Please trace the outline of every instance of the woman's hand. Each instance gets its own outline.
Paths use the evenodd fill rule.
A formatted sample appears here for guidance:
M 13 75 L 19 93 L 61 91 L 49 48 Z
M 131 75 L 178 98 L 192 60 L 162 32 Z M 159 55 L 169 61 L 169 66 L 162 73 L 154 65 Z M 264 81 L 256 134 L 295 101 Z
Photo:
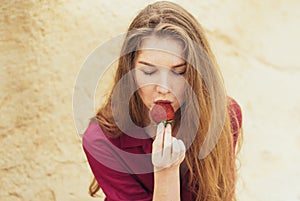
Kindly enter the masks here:
M 154 172 L 164 169 L 168 168 L 179 167 L 181 163 L 184 159 L 185 157 L 185 153 L 186 149 L 184 144 L 181 140 L 177 139 L 174 137 L 172 137 L 171 125 L 169 124 L 168 123 L 166 127 L 161 123 L 160 123 L 157 128 L 156 137 L 152 145 L 152 162 L 154 166 Z

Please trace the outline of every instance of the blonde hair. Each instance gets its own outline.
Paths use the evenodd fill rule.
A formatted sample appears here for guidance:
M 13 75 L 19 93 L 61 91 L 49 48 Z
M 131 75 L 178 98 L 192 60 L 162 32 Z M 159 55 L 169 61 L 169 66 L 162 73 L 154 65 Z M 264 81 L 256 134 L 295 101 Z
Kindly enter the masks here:
M 202 27 L 193 16 L 180 6 L 172 2 L 161 1 L 149 5 L 140 12 L 131 23 L 124 41 L 119 60 L 112 91 L 103 107 L 101 107 L 97 113 L 96 118 L 103 129 L 112 137 L 117 137 L 123 133 L 116 124 L 111 108 L 112 92 L 121 100 L 129 100 L 129 113 L 132 120 L 138 127 L 144 127 L 148 125 L 149 121 L 144 121 L 147 109 L 140 97 L 135 91 L 135 84 L 134 77 L 129 76 L 124 80 L 121 81 L 125 83 L 116 88 L 117 83 L 134 67 L 133 63 L 143 38 L 152 35 L 164 37 L 173 37 L 184 42 L 184 56 L 187 62 L 187 69 L 184 75 L 192 90 L 187 90 L 186 97 L 190 97 L 182 107 L 175 114 L 175 124 L 179 124 L 180 120 L 185 123 L 181 125 L 183 131 L 188 130 L 196 134 L 178 133 L 178 137 L 182 138 L 185 142 L 188 148 L 184 162 L 189 171 L 188 184 L 193 192 L 196 201 L 223 201 L 236 200 L 235 195 L 236 171 L 234 147 L 233 146 L 233 136 L 230 125 L 230 121 L 227 103 L 220 72 L 212 52 L 206 38 Z M 207 156 L 199 159 L 199 154 L 203 148 L 210 134 L 210 127 L 214 122 L 215 119 L 218 125 L 222 125 L 216 145 Z M 124 108 L 128 107 L 128 103 L 120 102 L 114 106 L 121 126 L 124 128 L 129 124 L 128 120 L 125 116 Z M 94 178 L 90 186 L 90 195 L 94 196 L 99 189 L 99 185 Z M 221 113 L 225 115 L 216 116 L 213 120 L 214 113 Z M 130 91 L 127 93 L 121 93 L 125 91 Z M 183 116 L 180 114 L 189 114 Z

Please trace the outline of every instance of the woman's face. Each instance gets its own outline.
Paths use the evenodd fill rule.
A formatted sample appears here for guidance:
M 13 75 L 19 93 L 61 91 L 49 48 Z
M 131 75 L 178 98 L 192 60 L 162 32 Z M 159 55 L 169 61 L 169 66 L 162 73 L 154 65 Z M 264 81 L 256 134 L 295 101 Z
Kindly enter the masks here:
M 141 45 L 141 49 L 137 55 L 134 62 L 135 73 L 135 77 L 138 88 L 138 93 L 148 109 L 152 108 L 156 102 L 162 101 L 169 102 L 173 107 L 176 112 L 184 102 L 184 96 L 186 88 L 186 83 L 184 77 L 186 69 L 186 62 L 183 58 L 183 49 L 182 44 L 180 41 L 173 39 L 152 36 L 144 39 Z

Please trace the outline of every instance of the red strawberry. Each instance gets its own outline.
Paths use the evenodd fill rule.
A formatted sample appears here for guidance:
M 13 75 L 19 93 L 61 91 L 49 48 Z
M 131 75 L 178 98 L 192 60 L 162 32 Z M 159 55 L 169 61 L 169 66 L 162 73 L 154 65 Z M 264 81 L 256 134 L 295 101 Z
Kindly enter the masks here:
M 166 126 L 167 123 L 172 123 L 175 113 L 174 115 L 174 110 L 171 104 L 169 103 L 168 103 L 159 102 L 155 104 L 151 110 L 150 113 L 152 120 L 158 124 L 161 122 Z

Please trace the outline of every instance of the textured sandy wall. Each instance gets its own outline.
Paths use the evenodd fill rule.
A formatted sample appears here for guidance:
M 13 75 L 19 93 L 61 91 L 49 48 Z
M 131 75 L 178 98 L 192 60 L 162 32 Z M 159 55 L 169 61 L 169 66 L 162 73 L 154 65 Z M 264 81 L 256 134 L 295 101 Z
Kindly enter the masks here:
M 89 197 L 87 193 L 91 173 L 81 148 L 81 140 L 76 132 L 72 114 L 72 94 L 77 74 L 87 55 L 102 42 L 125 31 L 128 24 L 132 18 L 148 1 L 123 1 L 119 0 L 105 1 L 76 1 L 2 0 L 0 4 L 0 133 L 0 200 L 11 201 L 31 200 L 58 201 L 96 200 Z M 300 17 L 298 13 L 300 6 L 297 0 L 235 1 L 224 0 L 196 1 L 191 0 L 180 3 L 193 13 L 206 29 L 210 40 L 224 74 L 228 91 L 243 107 L 245 140 L 242 152 L 242 164 L 239 194 L 240 200 L 300 200 L 299 178 L 300 124 L 299 90 L 300 78 L 299 39 L 300 31 L 298 26 Z

